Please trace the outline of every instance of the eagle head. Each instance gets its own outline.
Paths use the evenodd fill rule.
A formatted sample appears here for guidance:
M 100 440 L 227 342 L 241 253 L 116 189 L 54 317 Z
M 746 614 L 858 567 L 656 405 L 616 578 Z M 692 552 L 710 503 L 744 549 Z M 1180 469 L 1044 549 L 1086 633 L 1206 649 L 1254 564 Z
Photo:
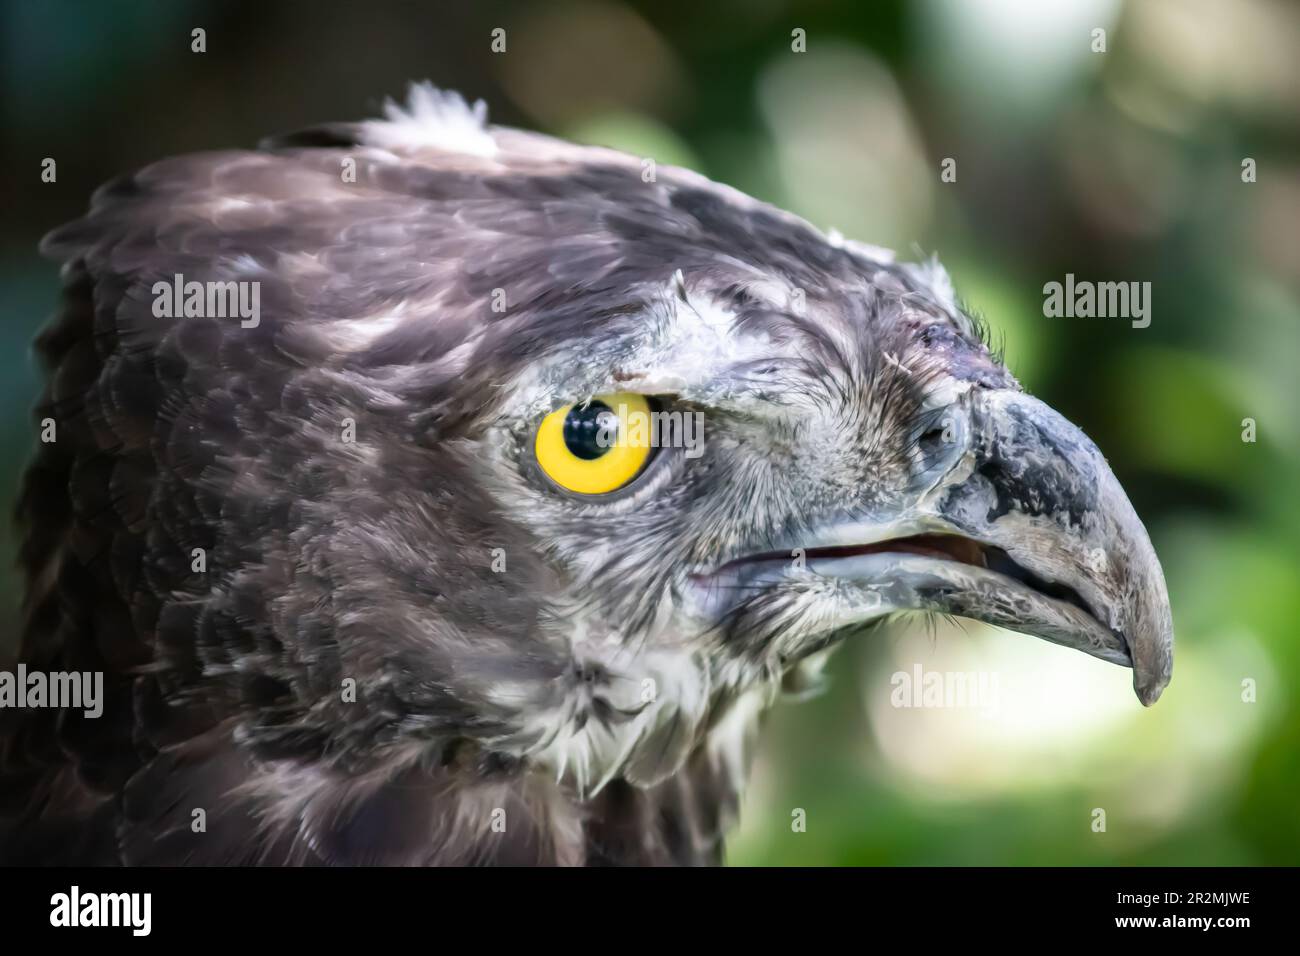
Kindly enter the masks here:
M 1138 699 L 1151 704 L 1171 677 L 1172 623 L 1162 572 L 1146 532 L 1098 447 L 1056 411 L 1025 393 L 961 307 L 939 262 L 903 263 L 682 169 L 486 124 L 481 107 L 421 85 L 381 120 L 312 129 L 245 150 L 168 159 L 99 191 L 89 215 L 49 236 L 44 249 L 64 262 L 68 306 L 40 341 L 52 378 L 41 410 L 64 430 L 39 456 L 24 499 L 29 585 L 25 654 L 46 666 L 82 661 L 109 670 L 114 727 L 76 745 L 94 793 L 124 794 L 113 850 L 130 861 L 183 858 L 415 862 L 493 860 L 687 860 L 714 855 L 741 782 L 754 721 L 783 691 L 806 686 L 832 649 L 902 611 L 946 613 L 1011 628 L 1132 668 Z M 223 806 L 224 835 L 205 842 L 188 831 L 188 806 Z M 211 308 L 213 289 L 256 292 L 257 314 Z

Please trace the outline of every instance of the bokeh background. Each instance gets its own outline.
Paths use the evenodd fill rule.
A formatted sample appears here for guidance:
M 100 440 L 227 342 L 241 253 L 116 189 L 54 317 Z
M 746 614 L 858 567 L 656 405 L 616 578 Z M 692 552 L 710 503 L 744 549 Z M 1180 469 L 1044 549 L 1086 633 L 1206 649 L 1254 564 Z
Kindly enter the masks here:
M 1104 450 L 1146 522 L 1166 568 L 1178 633 L 1175 680 L 1154 710 L 1138 706 L 1125 670 L 1041 642 L 980 626 L 900 622 L 840 653 L 826 694 L 771 715 L 730 859 L 735 864 L 1300 864 L 1300 554 L 1298 365 L 1300 361 L 1300 5 L 1286 0 L 978 0 L 896 3 L 855 0 L 578 0 L 464 3 L 3 0 L 0 9 L 0 502 L 10 503 L 34 433 L 27 414 L 38 387 L 27 344 L 56 304 L 56 269 L 34 252 L 44 231 L 79 214 L 98 183 L 169 153 L 254 144 L 262 135 L 328 120 L 366 118 L 420 77 L 488 101 L 492 118 L 691 167 L 858 240 L 899 249 L 906 258 L 938 251 L 970 307 L 986 316 L 1023 384 L 1084 428 Z M 1152 282 L 1152 324 L 1137 330 L 1124 319 L 1044 318 L 1042 286 L 1069 273 L 1080 279 Z M 997 675 L 995 706 L 909 709 L 890 706 L 891 674 L 924 670 Z M 10 563 L 16 544 L 7 522 L 0 534 L 0 651 L 13 648 L 18 585 Z M 40 182 L 42 158 L 57 158 L 57 183 Z M 207 30 L 207 53 L 190 52 L 192 28 Z M 506 53 L 490 52 L 491 30 L 506 29 Z M 955 158 L 957 182 L 940 182 L 940 164 Z M 1243 159 L 1256 161 L 1257 182 L 1242 182 Z M 1093 52 L 1093 29 L 1106 30 L 1106 53 Z M 793 30 L 805 30 L 806 52 L 793 52 Z M 1094 832 L 1095 808 L 1107 811 L 1106 832 Z M 1256 422 L 1256 441 L 1242 441 L 1246 418 Z

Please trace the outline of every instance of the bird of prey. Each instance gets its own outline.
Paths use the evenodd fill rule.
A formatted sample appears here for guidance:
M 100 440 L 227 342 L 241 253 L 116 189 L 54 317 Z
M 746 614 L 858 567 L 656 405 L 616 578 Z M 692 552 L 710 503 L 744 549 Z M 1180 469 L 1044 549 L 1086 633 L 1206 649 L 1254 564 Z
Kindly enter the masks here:
M 10 862 L 134 864 L 694 864 L 720 861 L 761 717 L 780 696 L 813 683 L 829 652 L 900 611 L 938 612 L 1001 625 L 1132 668 L 1138 698 L 1150 705 L 1171 678 L 1172 622 L 1162 571 L 1145 529 L 1097 446 L 1057 412 L 1024 392 L 959 304 L 938 262 L 902 263 L 688 171 L 487 123 L 483 105 L 419 84 L 381 119 L 319 127 L 237 150 L 166 159 L 99 189 L 86 216 L 49 234 L 42 250 L 62 263 L 64 305 L 36 342 L 49 378 L 35 417 L 52 434 L 38 445 L 18 502 L 26 583 L 19 662 L 31 673 L 103 672 L 103 710 L 5 709 L 0 791 L 0 858 Z M 257 316 L 212 307 L 212 296 L 163 301 L 189 286 L 256 291 Z M 634 439 L 640 422 L 659 423 L 658 440 Z

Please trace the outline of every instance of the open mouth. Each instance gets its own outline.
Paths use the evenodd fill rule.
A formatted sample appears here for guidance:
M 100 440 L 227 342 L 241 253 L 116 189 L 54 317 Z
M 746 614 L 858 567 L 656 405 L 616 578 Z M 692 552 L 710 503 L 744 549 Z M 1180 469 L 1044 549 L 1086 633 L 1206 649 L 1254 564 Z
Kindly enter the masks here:
M 820 575 L 858 577 L 851 569 L 867 569 L 884 577 L 901 576 L 914 584 L 919 600 L 905 600 L 896 605 L 935 609 L 1017 630 L 1027 630 L 1053 641 L 1075 647 L 1117 663 L 1128 663 L 1130 652 L 1125 635 L 1111 627 L 1076 589 L 1065 583 L 1049 580 L 1018 563 L 1002 548 L 956 534 L 928 533 L 885 539 L 869 543 L 819 546 L 802 549 L 803 562 Z M 792 563 L 791 550 L 754 553 L 729 561 L 708 577 L 733 581 L 744 589 L 759 589 L 777 582 Z M 1033 627 L 1035 615 L 1027 609 L 1031 603 L 1048 616 L 1044 627 Z M 990 587 L 1004 597 L 989 606 Z M 1013 605 L 1023 618 L 1006 611 Z
M 1101 619 L 1076 590 L 1068 585 L 1043 579 L 1013 560 L 1005 550 L 957 535 L 945 534 L 922 534 L 862 544 L 806 548 L 804 553 L 806 560 L 844 558 L 872 554 L 914 554 L 984 568 L 1009 578 L 1045 596 L 1073 605 L 1095 619 Z M 789 552 L 765 552 L 737 558 L 723 568 L 765 561 L 790 561 Z

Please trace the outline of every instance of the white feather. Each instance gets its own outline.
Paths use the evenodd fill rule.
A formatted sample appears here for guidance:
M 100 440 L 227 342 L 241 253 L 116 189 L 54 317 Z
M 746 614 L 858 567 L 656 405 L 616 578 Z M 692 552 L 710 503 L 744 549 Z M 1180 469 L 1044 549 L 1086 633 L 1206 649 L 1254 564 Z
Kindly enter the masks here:
M 410 149 L 429 148 L 490 158 L 497 153 L 497 145 L 487 128 L 486 102 L 479 100 L 470 105 L 458 92 L 440 90 L 427 82 L 412 84 L 404 107 L 390 99 L 386 100 L 383 108 L 385 119 L 365 121 L 361 125 L 363 138 L 367 144 L 386 149 Z

